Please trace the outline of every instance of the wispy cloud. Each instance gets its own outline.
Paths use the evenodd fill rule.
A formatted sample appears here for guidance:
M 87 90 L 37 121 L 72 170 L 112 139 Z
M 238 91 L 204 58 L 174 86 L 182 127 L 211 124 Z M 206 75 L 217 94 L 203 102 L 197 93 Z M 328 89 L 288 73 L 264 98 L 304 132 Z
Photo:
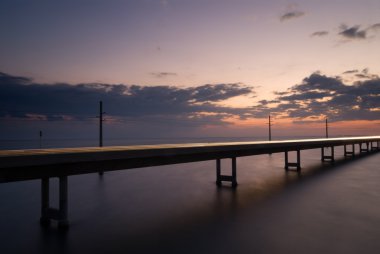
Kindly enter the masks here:
M 364 69 L 360 72 L 362 73 L 357 73 L 356 72 L 355 77 L 361 79 L 365 79 L 369 80 L 370 79 L 374 79 L 379 78 L 379 76 L 374 74 L 369 73 L 369 69 L 367 68 Z
M 356 69 L 354 70 L 348 70 L 342 73 L 343 74 L 350 74 L 357 73 L 360 71 Z
M 366 28 L 361 29 L 361 26 L 359 25 L 352 26 L 350 27 L 344 24 L 340 26 L 340 31 L 338 34 L 346 39 L 351 40 L 362 40 L 371 38 L 376 36 L 376 33 L 380 31 L 380 23 L 377 23 L 370 25 Z
M 290 11 L 288 12 L 287 12 L 281 16 L 280 17 L 280 21 L 286 21 L 292 19 L 299 18 L 305 15 L 305 12 L 301 11 Z
M 377 30 L 375 31 L 380 30 L 380 23 L 377 23 L 372 25 L 367 29 L 372 30 Z
M 339 35 L 340 35 L 347 39 L 366 39 L 367 35 L 367 31 L 364 29 L 360 30 L 360 26 L 359 25 L 351 26 L 353 27 L 348 27 L 348 26 L 343 24 L 342 26 L 341 24 Z
M 149 74 L 157 78 L 165 78 L 171 76 L 176 76 L 179 74 L 172 72 L 152 72 Z
M 373 79 L 377 79 L 378 77 L 378 75 L 372 74 L 370 73 L 368 68 L 365 68 L 361 70 L 361 71 L 357 69 L 351 70 L 346 71 L 341 74 L 346 75 L 354 75 L 352 76 L 358 79 L 368 79 L 366 80 Z
M 313 33 L 312 32 L 311 37 L 321 37 L 326 36 L 330 33 L 327 31 L 317 31 Z

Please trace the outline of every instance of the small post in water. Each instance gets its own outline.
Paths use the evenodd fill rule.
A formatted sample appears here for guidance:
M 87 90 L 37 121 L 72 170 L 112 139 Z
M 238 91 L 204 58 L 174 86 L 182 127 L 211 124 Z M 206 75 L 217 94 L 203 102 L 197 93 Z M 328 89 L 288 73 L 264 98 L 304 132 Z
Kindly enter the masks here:
M 41 150 L 42 146 L 42 132 L 40 129 L 39 134 L 39 147 Z

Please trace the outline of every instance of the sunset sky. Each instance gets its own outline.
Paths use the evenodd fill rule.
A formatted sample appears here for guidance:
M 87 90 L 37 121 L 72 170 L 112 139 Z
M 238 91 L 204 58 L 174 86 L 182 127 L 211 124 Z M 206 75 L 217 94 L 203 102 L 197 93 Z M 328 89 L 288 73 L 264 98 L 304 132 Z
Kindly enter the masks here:
M 27 137 L 42 127 L 53 136 L 93 135 L 96 131 L 97 102 L 103 100 L 108 119 L 106 128 L 115 136 L 215 136 L 266 136 L 266 124 L 268 113 L 275 118 L 274 135 L 323 135 L 323 118 L 328 117 L 332 124 L 332 133 L 336 135 L 357 135 L 380 134 L 380 0 L 328 0 L 291 1 L 269 0 L 265 1 L 247 0 L 95 0 L 42 1 L 2 0 L 0 6 L 0 28 L 2 32 L 0 48 L 0 106 L 1 138 Z

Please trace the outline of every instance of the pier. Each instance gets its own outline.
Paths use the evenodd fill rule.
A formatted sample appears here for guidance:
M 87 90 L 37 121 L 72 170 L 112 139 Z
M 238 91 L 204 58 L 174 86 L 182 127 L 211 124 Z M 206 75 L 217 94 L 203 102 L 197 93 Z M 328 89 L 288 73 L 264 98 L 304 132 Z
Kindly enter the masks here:
M 325 162 L 334 163 L 335 159 L 334 147 L 344 146 L 344 157 L 349 159 L 358 155 L 375 151 L 379 151 L 380 136 L 373 136 L 369 137 L 355 137 L 293 140 L 248 142 L 206 143 L 174 144 L 127 146 L 76 148 L 44 149 L 16 150 L 0 150 L 0 183 L 37 179 L 41 179 L 41 217 L 40 221 L 42 225 L 49 225 L 51 220 L 57 221 L 59 226 L 64 228 L 68 226 L 68 177 L 72 175 L 94 173 L 145 167 L 211 160 L 216 160 L 216 184 L 219 186 L 226 182 L 235 188 L 238 184 L 238 166 L 236 162 L 237 157 L 276 153 L 284 153 L 284 169 L 300 171 L 302 167 L 301 160 L 301 151 L 309 149 L 321 149 L 321 161 Z M 50 207 L 49 200 L 49 179 L 55 177 L 59 179 L 59 208 Z M 231 175 L 225 175 L 221 174 L 221 159 L 231 159 Z M 289 153 L 296 153 L 296 161 L 289 161 Z

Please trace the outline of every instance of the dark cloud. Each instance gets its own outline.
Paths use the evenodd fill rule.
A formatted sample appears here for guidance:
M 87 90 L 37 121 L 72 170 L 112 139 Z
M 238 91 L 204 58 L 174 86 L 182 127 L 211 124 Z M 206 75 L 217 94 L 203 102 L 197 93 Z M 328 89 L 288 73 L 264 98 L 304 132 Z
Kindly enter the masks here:
M 163 78 L 171 76 L 177 76 L 177 73 L 171 72 L 152 72 L 149 74 L 157 78 Z
M 305 78 L 301 84 L 291 87 L 287 93 L 304 92 L 309 92 L 317 90 L 320 91 L 328 91 L 330 92 L 346 88 L 345 87 L 342 83 L 341 80 L 334 77 L 328 77 L 320 74 L 319 72 L 316 72 Z
M 366 30 L 360 30 L 360 26 L 358 25 L 350 27 L 346 26 L 347 25 L 343 25 L 339 28 L 342 30 L 338 34 L 348 39 L 366 39 Z
M 311 37 L 321 37 L 326 36 L 330 33 L 327 31 L 317 31 L 313 33 L 312 32 Z
M 2 72 L 0 72 L 0 85 L 2 84 L 13 83 L 22 84 L 26 84 L 31 83 L 32 80 L 26 77 L 13 76 Z
M 237 83 L 233 84 L 217 84 L 213 85 L 209 84 L 193 88 L 188 89 L 191 93 L 192 99 L 194 99 L 198 102 L 211 101 L 218 101 L 225 100 L 229 98 L 241 95 L 247 95 L 253 92 L 251 87 L 245 87 L 241 85 L 243 84 Z
M 232 108 L 220 106 L 215 103 L 240 95 L 250 95 L 254 94 L 253 88 L 240 83 L 224 84 L 209 84 L 188 88 L 181 88 L 170 86 L 148 86 L 92 83 L 72 85 L 63 83 L 57 84 L 44 84 L 34 83 L 31 79 L 0 73 L 0 117 L 11 117 L 46 120 L 55 120 L 86 119 L 93 118 L 97 115 L 98 103 L 101 99 L 110 118 L 144 119 L 144 121 L 168 120 L 179 119 L 198 124 L 202 120 L 209 120 L 209 123 L 222 124 L 221 119 L 229 115 L 234 115 L 238 117 L 245 114 L 249 114 L 249 110 L 245 108 Z
M 380 80 L 379 76 L 368 73 L 368 69 L 364 69 L 360 74 L 365 76 L 370 79 L 362 81 L 357 81 L 353 84 L 344 84 L 342 80 L 338 77 L 329 77 L 316 72 L 304 79 L 302 83 L 289 88 L 286 92 L 278 93 L 276 99 L 282 103 L 271 109 L 275 112 L 285 113 L 290 117 L 299 119 L 308 118 L 317 118 L 322 116 L 326 116 L 336 121 L 347 120 L 379 120 L 380 102 Z M 356 73 L 356 70 L 354 70 L 349 73 Z
M 291 11 L 289 12 L 288 12 L 284 14 L 280 17 L 280 19 L 282 22 L 285 21 L 292 19 L 298 18 L 304 16 L 305 14 L 304 12 L 300 11 Z
M 271 100 L 260 100 L 256 106 L 236 108 L 221 106 L 223 101 L 241 95 L 252 97 L 255 93 L 253 88 L 240 83 L 223 84 L 208 84 L 194 87 L 182 88 L 171 86 L 148 86 L 92 83 L 72 85 L 63 83 L 57 84 L 41 84 L 24 77 L 18 77 L 0 73 L 0 118 L 4 120 L 14 118 L 54 122 L 66 120 L 96 121 L 95 117 L 98 113 L 98 102 L 102 100 L 109 121 L 127 123 L 136 127 L 136 132 L 140 130 L 139 126 L 144 126 L 145 130 L 155 130 L 152 126 L 161 125 L 163 133 L 169 127 L 194 128 L 207 125 L 226 125 L 225 118 L 235 118 L 243 120 L 250 118 L 265 118 L 270 114 L 279 117 L 290 117 L 297 121 L 315 119 L 326 116 L 334 121 L 351 120 L 379 120 L 380 100 L 380 78 L 376 75 L 371 74 L 368 69 L 359 71 L 355 70 L 345 71 L 357 75 L 364 75 L 367 79 L 360 79 L 351 84 L 347 84 L 339 77 L 330 77 L 316 72 L 307 77 L 299 84 L 295 85 L 285 91 L 275 92 L 276 97 Z
M 346 39 L 355 40 L 359 40 L 368 39 L 375 36 L 377 31 L 380 31 L 380 23 L 376 23 L 376 24 L 369 25 L 366 29 L 360 29 L 361 26 L 359 25 L 352 26 L 350 27 L 344 24 L 340 26 L 340 31 L 338 34 Z

